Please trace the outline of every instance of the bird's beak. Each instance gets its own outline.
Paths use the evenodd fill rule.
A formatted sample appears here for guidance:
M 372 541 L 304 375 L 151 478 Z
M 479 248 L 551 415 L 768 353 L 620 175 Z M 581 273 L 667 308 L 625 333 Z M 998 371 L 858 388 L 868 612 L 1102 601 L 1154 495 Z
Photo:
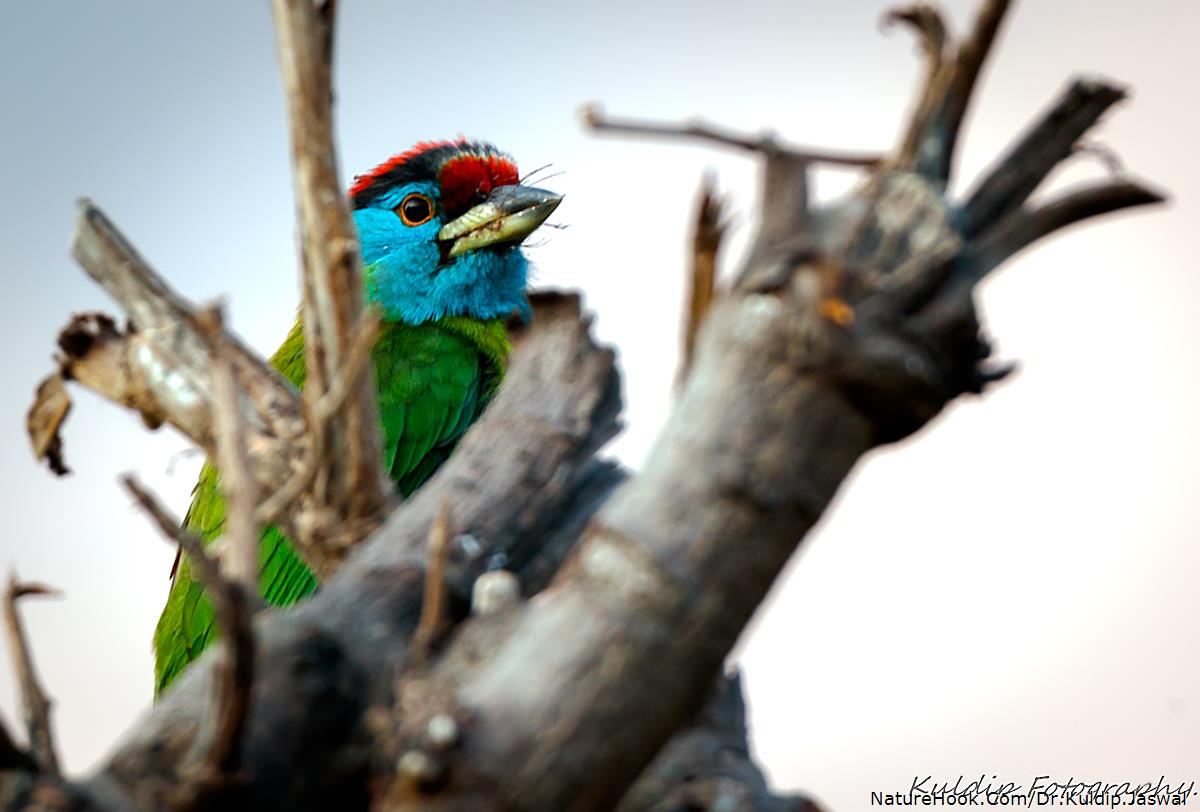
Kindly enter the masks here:
M 445 257 L 454 258 L 485 246 L 503 244 L 517 244 L 540 226 L 559 205 L 563 196 L 541 189 L 516 185 L 496 187 L 486 200 L 442 227 L 436 238 L 447 245 Z

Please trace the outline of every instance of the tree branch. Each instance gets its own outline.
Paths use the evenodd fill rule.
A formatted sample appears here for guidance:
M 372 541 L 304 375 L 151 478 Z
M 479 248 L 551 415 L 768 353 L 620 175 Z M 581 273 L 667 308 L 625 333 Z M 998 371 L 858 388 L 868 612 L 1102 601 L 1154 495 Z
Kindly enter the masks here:
M 206 551 L 199 537 L 181 525 L 135 477 L 126 474 L 121 482 L 167 538 L 177 543 L 192 562 L 211 602 L 220 629 L 226 640 L 225 656 L 218 666 L 213 701 L 216 708 L 214 734 L 200 765 L 192 774 L 185 773 L 185 786 L 177 792 L 182 796 L 223 792 L 241 783 L 242 745 L 254 679 L 255 642 L 251 625 L 252 605 L 257 602 L 257 583 L 252 583 L 248 589 L 240 582 L 225 578 L 218 563 Z
M 31 754 L 38 770 L 51 778 L 57 778 L 60 774 L 50 714 L 51 705 L 38 678 L 33 662 L 30 646 L 15 603 L 24 596 L 58 595 L 58 590 L 39 584 L 18 582 L 15 573 L 10 573 L 5 599 L 5 618 L 12 658 L 21 696 Z M 14 749 L 5 731 L 6 751 Z
M 414 635 L 412 646 L 414 655 L 421 664 L 425 662 L 437 638 L 444 629 L 447 619 L 447 598 L 445 581 L 450 539 L 450 505 L 444 496 L 438 506 L 437 514 L 431 527 L 426 551 L 428 562 L 425 573 L 422 609 Z
M 53 378 L 74 381 L 114 402 L 138 412 L 151 429 L 168 422 L 216 458 L 218 452 L 211 342 L 193 307 L 165 284 L 98 208 L 83 201 L 72 251 L 85 270 L 111 294 L 131 319 L 124 331 L 108 316 L 92 313 L 75 317 L 59 335 L 58 372 L 39 387 L 39 397 L 31 411 L 29 430 L 36 453 L 61 457 L 62 448 L 57 432 L 70 405 Z M 326 531 L 330 509 L 313 494 L 317 456 L 331 453 L 318 439 L 325 438 L 324 422 L 339 416 L 347 406 L 349 386 L 342 382 L 344 373 L 368 369 L 369 353 L 360 349 L 374 331 L 378 316 L 369 311 L 356 326 L 343 374 L 334 378 L 329 392 L 312 408 L 306 408 L 293 387 L 252 353 L 233 335 L 224 331 L 222 342 L 242 397 L 237 400 L 250 472 L 261 492 L 271 494 L 258 519 L 279 524 L 310 568 L 321 578 L 333 571 L 355 540 L 364 537 L 371 527 L 350 520 L 342 523 L 335 534 Z
M 958 263 L 960 276 L 974 284 L 1007 259 L 1039 239 L 1083 220 L 1127 208 L 1165 202 L 1165 195 L 1133 181 L 1121 181 L 1088 186 L 1066 194 L 1050 202 L 1035 208 L 1025 207 L 1009 212 L 983 234 L 964 251 Z
M 336 4 L 327 1 L 315 4 L 310 0 L 271 0 L 290 125 L 293 166 L 301 240 L 303 275 L 303 310 L 307 372 L 304 398 L 314 406 L 331 388 L 350 355 L 354 339 L 366 314 L 356 232 L 337 172 L 332 123 L 332 52 Z M 330 418 L 316 476 L 318 498 L 341 513 L 342 521 L 358 528 L 376 525 L 392 492 L 381 466 L 382 448 L 373 369 L 366 363 L 349 385 L 345 406 Z M 360 533 L 341 541 L 347 546 L 359 541 Z
M 691 272 L 687 292 L 687 308 L 684 318 L 683 352 L 677 375 L 677 382 L 685 381 L 690 366 L 698 331 L 716 296 L 716 260 L 723 236 L 728 224 L 722 211 L 724 203 L 717 195 L 713 176 L 706 174 L 702 182 L 697 209 L 693 235 Z
M 1079 139 L 1095 124 L 1109 107 L 1125 98 L 1127 92 L 1111 84 L 1089 80 L 1076 80 L 1061 97 L 998 162 L 978 184 L 958 213 L 957 223 L 964 236 L 972 238 L 1005 215 L 1022 205 L 1052 170 L 1075 150 Z
M 536 297 L 533 325 L 518 333 L 506 385 L 445 466 L 356 550 L 308 602 L 259 621 L 256 689 L 241 738 L 246 808 L 611 809 L 673 736 L 695 719 L 730 648 L 783 566 L 864 453 L 921 429 L 950 402 L 997 379 L 972 301 L 970 284 L 1012 251 L 1068 223 L 1153 196 L 1140 187 L 1116 184 L 1028 211 L 1018 207 L 973 238 L 957 231 L 944 183 L 963 110 L 1007 3 L 985 0 L 984 15 L 914 118 L 916 152 L 879 169 L 844 201 L 809 210 L 805 156 L 767 155 L 762 228 L 733 289 L 712 306 L 697 333 L 691 373 L 643 470 L 631 477 L 592 457 L 616 429 L 619 394 L 611 351 L 594 346 L 575 297 Z M 156 809 L 170 803 L 211 723 L 221 660 L 211 652 L 193 665 L 87 785 L 59 788 L 82 806 Z M 413 656 L 435 517 L 444 499 L 454 505 L 458 536 L 445 563 L 448 621 L 457 624 L 425 662 Z M 501 611 L 467 614 L 477 576 L 497 563 L 519 575 L 531 599 L 515 603 L 511 580 Z M 337 477 L 326 468 L 314 478 L 318 493 L 332 493 Z M 283 455 L 293 462 L 306 442 L 299 437 Z M 306 3 L 293 9 L 302 22 L 316 12 Z M 358 322 L 329 317 L 340 331 Z
M 223 316 L 220 305 L 200 311 L 198 321 L 212 359 L 213 397 L 213 422 L 216 433 L 217 457 L 221 491 L 225 501 L 225 518 L 222 528 L 221 544 L 230 580 L 241 585 L 246 594 L 257 595 L 259 566 L 259 525 L 255 518 L 258 501 L 257 486 L 251 474 L 237 386 L 230 357 L 230 349 L 226 343 Z
M 878 155 L 849 153 L 780 144 L 773 135 L 763 134 L 755 137 L 739 134 L 697 119 L 678 124 L 609 117 L 598 105 L 592 104 L 583 107 L 582 116 L 585 127 L 597 132 L 639 136 L 694 139 L 767 155 L 780 154 L 811 163 L 819 163 L 855 167 L 873 167 L 880 163 L 882 157 Z

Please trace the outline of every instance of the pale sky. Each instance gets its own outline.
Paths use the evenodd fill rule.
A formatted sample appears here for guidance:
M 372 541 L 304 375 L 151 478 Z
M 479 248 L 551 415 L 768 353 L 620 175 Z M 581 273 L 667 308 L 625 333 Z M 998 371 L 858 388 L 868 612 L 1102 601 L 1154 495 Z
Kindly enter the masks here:
M 1001 358 L 1018 359 L 1022 371 L 984 398 L 962 402 L 909 442 L 865 459 L 737 648 L 749 693 L 753 743 L 775 787 L 806 790 L 839 811 L 866 807 L 870 790 L 905 789 L 914 776 L 991 775 L 1025 785 L 1038 775 L 1119 781 L 1200 780 L 1200 621 L 1197 476 L 1200 470 L 1196 230 L 1200 176 L 1196 158 L 1199 3 L 1162 0 L 1026 0 L 1016 6 L 971 114 L 955 189 L 959 191 L 1077 72 L 1102 73 L 1134 89 L 1097 133 L 1133 172 L 1172 193 L 1171 207 L 1103 219 L 1022 254 L 984 288 L 981 305 Z M 76 310 L 115 309 L 66 256 L 76 196 L 94 197 L 177 288 L 197 301 L 227 295 L 235 328 L 266 355 L 285 334 L 298 300 L 286 132 L 266 2 L 68 1 L 0 4 L 0 266 L 8 283 L 0 320 L 8 360 L 0 416 L 9 436 L 0 481 L 13 520 L 0 542 L 0 565 L 65 589 L 65 598 L 23 605 L 70 772 L 95 765 L 151 699 L 150 634 L 166 595 L 172 553 L 117 488 L 116 474 L 136 470 L 182 514 L 201 459 L 173 432 L 148 433 L 126 412 L 80 392 L 64 438 L 73 476 L 56 480 L 30 458 L 22 427 L 34 384 L 48 371 L 55 333 Z M 795 142 L 862 151 L 892 146 L 919 71 L 908 36 L 879 33 L 880 0 L 746 2 L 456 3 L 451 20 L 427 7 L 361 0 L 344 4 L 337 70 L 339 139 L 346 179 L 419 140 L 465 134 L 491 140 L 515 155 L 524 170 L 551 163 L 564 173 L 545 184 L 567 195 L 555 219 L 568 225 L 531 250 L 539 284 L 580 287 L 597 315 L 596 331 L 621 351 L 629 428 L 611 449 L 635 467 L 668 411 L 689 218 L 699 174 L 712 167 L 742 213 L 755 202 L 755 166 L 746 158 L 690 146 L 591 138 L 577 124 L 579 105 L 598 100 L 614 113 L 672 118 L 700 114 L 747 131 L 769 126 Z M 15 690 L 6 648 L 0 663 L 0 715 L 16 725 Z M 1104 174 L 1094 160 L 1078 159 L 1054 185 Z M 844 191 L 853 176 L 834 172 L 819 179 L 823 195 Z M 727 258 L 735 261 L 748 229 L 743 215 Z M 946 3 L 961 26 L 974 2 Z

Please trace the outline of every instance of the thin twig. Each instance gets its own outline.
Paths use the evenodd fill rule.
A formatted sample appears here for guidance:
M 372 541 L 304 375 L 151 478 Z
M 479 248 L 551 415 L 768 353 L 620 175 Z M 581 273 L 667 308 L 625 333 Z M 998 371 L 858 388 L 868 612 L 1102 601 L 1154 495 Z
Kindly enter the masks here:
M 354 330 L 350 347 L 346 356 L 345 365 L 336 372 L 328 388 L 316 403 L 314 409 L 314 419 L 320 422 L 328 421 L 344 406 L 355 382 L 366 368 L 382 323 L 382 313 L 376 305 L 365 309 Z
M 677 385 L 685 381 L 693 359 L 697 335 L 705 317 L 715 298 L 716 259 L 724 233 L 728 224 L 723 215 L 723 200 L 717 195 L 714 177 L 707 173 L 702 180 L 693 235 L 693 245 L 691 269 L 688 288 L 688 305 L 685 317 L 683 351 L 677 375 Z
M 1075 144 L 1070 157 L 1090 157 L 1098 161 L 1111 176 L 1118 176 L 1125 171 L 1124 161 L 1114 148 L 1107 144 L 1097 141 L 1088 141 Z
M 250 695 L 254 679 L 254 639 L 251 621 L 255 593 L 248 592 L 238 583 L 224 578 L 217 562 L 206 552 L 199 536 L 184 527 L 132 474 L 121 477 L 122 483 L 167 538 L 178 544 L 191 561 L 212 603 L 215 615 L 228 649 L 225 658 L 219 665 L 214 683 L 216 705 L 218 712 L 212 742 L 196 775 L 196 782 L 204 788 L 218 788 L 240 780 L 243 735 L 250 704 Z
M 224 320 L 221 305 L 215 305 L 198 312 L 197 320 L 210 351 L 212 360 L 213 415 L 220 485 L 226 508 L 222 530 L 223 560 L 230 580 L 239 583 L 248 594 L 257 594 L 259 569 L 258 526 L 255 513 L 258 500 L 258 487 L 250 472 L 250 463 L 245 444 L 246 434 L 238 402 L 239 390 L 234 374 L 229 345 L 225 340 Z
M 317 471 L 317 460 L 320 456 L 323 445 L 323 430 L 319 428 L 317 421 L 309 420 L 310 430 L 306 436 L 307 450 L 302 456 L 295 471 L 287 481 L 258 504 L 255 520 L 260 527 L 274 524 L 310 486 Z M 306 404 L 305 411 L 312 411 Z
M 585 126 L 595 131 L 628 135 L 677 138 L 692 138 L 765 154 L 785 154 L 807 162 L 859 167 L 874 167 L 882 161 L 882 155 L 846 153 L 780 144 L 771 134 L 764 134 L 757 137 L 743 135 L 697 119 L 679 124 L 610 117 L 596 104 L 583 107 L 582 116 Z
M 444 495 L 439 502 L 437 512 L 430 529 L 426 553 L 427 564 L 425 576 L 422 609 L 417 627 L 413 637 L 412 649 L 415 662 L 424 662 L 428 656 L 445 623 L 447 594 L 445 581 L 449 550 L 451 511 L 448 499 Z
M 21 696 L 31 753 L 40 770 L 53 777 L 60 776 L 59 762 L 56 752 L 50 714 L 51 704 L 40 683 L 34 665 L 30 646 L 15 603 L 22 597 L 41 595 L 45 596 L 61 594 L 56 590 L 41 584 L 17 582 L 15 573 L 10 573 L 5 600 L 5 616 L 11 652 Z
M 271 524 L 309 487 L 317 470 L 317 461 L 322 453 L 327 422 L 342 408 L 353 383 L 371 358 L 371 352 L 381 324 L 381 315 L 378 308 L 372 307 L 364 311 L 363 317 L 355 331 L 346 366 L 335 377 L 329 389 L 317 402 L 307 409 L 310 413 L 307 418 L 309 449 L 302 457 L 300 466 L 286 482 L 259 505 L 256 519 L 260 527 Z

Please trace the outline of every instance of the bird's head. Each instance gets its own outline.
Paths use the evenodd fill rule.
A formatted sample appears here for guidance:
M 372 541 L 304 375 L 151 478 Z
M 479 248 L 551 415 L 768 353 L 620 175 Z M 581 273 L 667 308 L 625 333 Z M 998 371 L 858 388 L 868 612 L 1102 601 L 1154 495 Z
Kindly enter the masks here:
M 489 144 L 461 139 L 457 141 L 422 143 L 356 178 L 349 194 L 361 245 L 368 298 L 382 305 L 386 318 L 416 324 L 449 316 L 463 315 L 483 319 L 507 316 L 515 311 L 529 312 L 525 291 L 527 262 L 518 244 L 544 222 L 562 198 L 555 193 L 520 185 L 515 161 Z

